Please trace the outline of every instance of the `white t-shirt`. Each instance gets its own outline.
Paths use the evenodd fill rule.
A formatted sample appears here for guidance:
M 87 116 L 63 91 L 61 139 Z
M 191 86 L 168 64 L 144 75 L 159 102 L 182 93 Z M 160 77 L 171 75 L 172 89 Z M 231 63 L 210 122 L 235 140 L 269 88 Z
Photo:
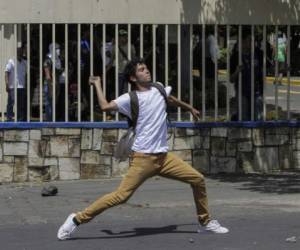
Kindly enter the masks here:
M 18 62 L 17 67 L 17 74 L 16 78 L 17 82 L 17 88 L 25 88 L 25 84 L 26 82 L 25 77 L 26 79 L 27 65 L 27 61 L 22 59 L 20 60 L 22 61 L 16 61 Z M 13 59 L 9 59 L 9 60 L 4 71 L 9 73 L 8 76 L 8 84 L 10 89 L 13 89 L 14 87 L 15 73 L 15 64 Z
M 133 151 L 145 153 L 159 153 L 168 151 L 167 134 L 167 128 L 166 115 L 167 117 L 165 99 L 156 87 L 151 87 L 151 89 L 147 91 L 137 91 L 138 100 L 139 104 L 139 114 L 137 122 L 136 131 L 136 136 L 135 141 L 132 147 Z M 130 95 L 126 93 L 114 100 L 118 107 L 118 111 L 131 118 Z M 169 86 L 165 88 L 168 97 L 171 91 L 171 87 Z

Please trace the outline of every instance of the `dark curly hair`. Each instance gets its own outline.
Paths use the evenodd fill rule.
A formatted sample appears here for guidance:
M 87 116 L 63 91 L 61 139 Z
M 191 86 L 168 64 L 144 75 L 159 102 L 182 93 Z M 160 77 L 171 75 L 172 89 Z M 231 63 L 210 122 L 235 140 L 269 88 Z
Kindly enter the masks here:
M 135 58 L 127 63 L 124 70 L 123 75 L 124 73 L 125 80 L 132 84 L 135 84 L 135 82 L 131 81 L 130 78 L 131 76 L 135 76 L 137 66 L 140 64 L 145 64 L 145 62 L 143 58 Z

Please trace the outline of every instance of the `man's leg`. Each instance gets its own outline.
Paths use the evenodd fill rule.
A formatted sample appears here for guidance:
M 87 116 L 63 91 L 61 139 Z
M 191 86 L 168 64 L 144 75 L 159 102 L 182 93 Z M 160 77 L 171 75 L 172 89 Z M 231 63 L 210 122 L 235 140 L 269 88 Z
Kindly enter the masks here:
M 13 114 L 14 98 L 14 89 L 9 89 L 8 93 L 7 108 L 7 120 L 9 121 L 13 120 L 13 115 L 15 114 Z
M 18 121 L 26 121 L 27 110 L 26 95 L 26 89 L 24 88 L 19 88 L 17 91 L 17 101 L 18 99 L 17 105 L 18 117 Z
M 56 104 L 56 117 L 57 121 L 65 121 L 65 84 L 60 84 L 60 90 L 58 98 Z
M 263 102 L 262 98 L 263 99 L 261 94 L 260 93 L 256 93 L 255 96 L 255 117 L 254 115 L 255 120 L 262 120 L 263 118 Z
M 52 121 L 52 97 L 50 95 L 50 91 L 48 83 L 44 83 L 44 93 L 45 98 L 44 102 L 45 108 L 46 117 L 46 121 Z
M 209 222 L 210 218 L 208 207 L 208 203 L 205 183 L 203 175 L 193 168 L 188 164 L 172 153 L 168 153 L 162 162 L 159 174 L 164 177 L 182 181 L 190 184 L 192 188 L 199 222 L 201 225 L 205 225 Z
M 70 214 L 64 223 L 59 229 L 57 235 L 58 239 L 63 240 L 69 239 L 79 224 L 86 223 L 105 210 L 116 205 L 126 202 L 138 187 L 148 178 L 156 174 L 158 170 L 159 165 L 155 162 L 155 158 L 151 156 L 141 155 L 134 154 L 134 155 L 130 163 L 130 166 L 127 174 L 124 178 L 119 187 L 116 191 L 106 195 L 102 197 L 97 200 L 83 211 L 76 214 Z
M 125 176 L 117 190 L 109 194 L 103 196 L 97 200 L 88 207 L 81 212 L 77 212 L 75 219 L 79 224 L 88 222 L 96 216 L 101 213 L 105 210 L 109 208 L 120 204 L 126 202 L 138 187 L 147 179 L 155 175 L 157 171 L 157 166 L 156 168 L 153 156 L 145 155 L 137 155 L 138 153 L 135 154 L 131 160 L 129 169 L 127 175 Z
M 242 120 L 245 121 L 250 121 L 251 119 L 251 98 L 250 98 L 247 96 L 242 96 L 242 108 L 241 106 L 242 114 Z

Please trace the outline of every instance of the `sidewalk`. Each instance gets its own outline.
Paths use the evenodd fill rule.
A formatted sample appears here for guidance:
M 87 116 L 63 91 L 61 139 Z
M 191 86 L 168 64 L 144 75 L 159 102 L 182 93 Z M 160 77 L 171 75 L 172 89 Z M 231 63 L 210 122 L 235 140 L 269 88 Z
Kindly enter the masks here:
M 182 183 L 161 178 L 153 178 L 140 187 L 128 203 L 108 210 L 88 224 L 80 226 L 75 235 L 75 240 L 61 242 L 56 239 L 56 233 L 58 228 L 70 212 L 77 211 L 85 207 L 97 197 L 112 191 L 118 186 L 120 179 L 60 182 L 51 183 L 58 187 L 59 193 L 54 197 L 40 197 L 41 185 L 37 184 L 15 185 L 0 185 L 0 192 L 0 230 L 1 250 L 48 250 L 59 249 L 84 250 L 88 249 L 123 250 L 147 249 L 180 250 L 184 249 L 239 250 L 269 250 L 300 249 L 300 175 L 272 176 L 254 176 L 242 177 L 226 176 L 212 176 L 207 179 L 207 184 L 211 214 L 231 230 L 228 235 L 196 234 L 197 225 L 191 189 L 188 185 Z M 286 239 L 296 235 L 296 242 L 287 242 Z
M 290 86 L 300 86 L 300 81 L 299 77 L 291 76 L 290 79 Z M 267 84 L 274 84 L 276 77 L 274 76 L 267 76 L 266 79 Z M 287 77 L 283 77 L 282 80 L 282 85 L 286 85 L 287 87 L 288 83 L 288 79 Z
M 293 86 L 300 86 L 300 80 L 299 76 L 290 76 L 290 85 Z M 269 84 L 273 84 L 275 80 L 275 76 L 267 76 L 266 78 L 266 82 Z M 222 69 L 219 69 L 218 72 L 218 74 L 225 76 L 227 75 L 227 71 Z M 288 79 L 287 77 L 283 77 L 282 80 L 282 84 L 287 85 L 288 85 Z M 194 73 L 194 75 L 199 77 L 200 75 L 200 73 L 198 72 L 196 73 Z

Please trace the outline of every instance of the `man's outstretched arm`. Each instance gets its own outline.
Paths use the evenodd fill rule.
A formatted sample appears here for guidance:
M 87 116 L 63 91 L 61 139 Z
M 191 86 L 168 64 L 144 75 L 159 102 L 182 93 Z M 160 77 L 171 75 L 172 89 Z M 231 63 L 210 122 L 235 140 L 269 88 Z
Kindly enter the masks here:
M 189 104 L 177 99 L 177 98 L 171 95 L 168 98 L 169 104 L 174 105 L 172 106 L 180 107 L 189 111 L 190 111 L 196 121 L 199 120 L 200 120 L 200 111 L 199 111 Z
M 89 79 L 89 83 L 95 87 L 97 95 L 98 102 L 100 106 L 102 111 L 116 111 L 118 110 L 118 106 L 117 105 L 114 101 L 108 102 L 105 97 L 102 90 L 101 83 L 101 78 L 98 76 L 91 76 Z

